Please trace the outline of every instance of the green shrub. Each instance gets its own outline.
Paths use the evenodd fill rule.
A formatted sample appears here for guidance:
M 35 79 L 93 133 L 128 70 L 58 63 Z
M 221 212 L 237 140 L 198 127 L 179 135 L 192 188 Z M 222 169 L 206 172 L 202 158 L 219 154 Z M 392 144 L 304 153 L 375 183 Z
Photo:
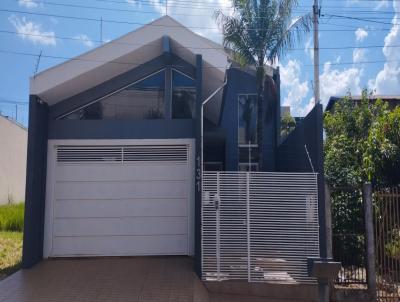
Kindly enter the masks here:
M 24 219 L 24 206 L 23 202 L 18 204 L 14 204 L 4 205 L 0 206 L 0 231 L 16 231 L 21 232 L 23 231 Z

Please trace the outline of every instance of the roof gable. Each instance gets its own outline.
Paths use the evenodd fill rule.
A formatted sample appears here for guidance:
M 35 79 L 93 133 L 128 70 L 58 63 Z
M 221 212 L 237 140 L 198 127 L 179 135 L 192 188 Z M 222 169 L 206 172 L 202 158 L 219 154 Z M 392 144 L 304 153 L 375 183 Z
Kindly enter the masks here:
M 86 90 L 153 59 L 162 54 L 162 40 L 164 36 L 170 36 L 173 52 L 195 66 L 195 54 L 202 54 L 205 65 L 209 67 L 204 72 L 222 81 L 227 63 L 227 55 L 222 46 L 193 32 L 169 16 L 164 16 L 123 36 L 72 59 L 41 72 L 31 79 L 30 93 L 38 96 L 50 105 L 54 104 Z

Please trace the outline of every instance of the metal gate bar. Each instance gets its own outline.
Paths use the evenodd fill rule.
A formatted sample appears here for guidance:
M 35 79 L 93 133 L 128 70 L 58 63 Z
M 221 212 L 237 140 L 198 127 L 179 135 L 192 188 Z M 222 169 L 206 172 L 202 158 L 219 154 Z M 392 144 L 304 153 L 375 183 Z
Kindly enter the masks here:
M 377 295 L 379 301 L 400 301 L 400 192 L 398 187 L 393 187 L 376 192 L 375 196 L 376 200 L 375 209 L 375 246 L 376 262 L 377 284 L 378 290 Z
M 202 257 L 203 279 L 208 281 L 235 280 L 246 280 L 250 282 L 307 283 L 314 283 L 316 279 L 308 277 L 307 264 L 307 257 L 319 257 L 319 243 L 317 185 L 317 173 L 280 173 L 258 172 L 203 172 L 202 193 Z

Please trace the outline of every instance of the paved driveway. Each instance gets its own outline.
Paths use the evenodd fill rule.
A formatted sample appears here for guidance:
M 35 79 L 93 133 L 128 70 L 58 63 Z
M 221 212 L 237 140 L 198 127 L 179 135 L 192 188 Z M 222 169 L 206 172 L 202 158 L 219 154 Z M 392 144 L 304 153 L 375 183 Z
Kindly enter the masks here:
M 188 301 L 201 302 L 208 300 L 206 291 L 203 287 L 193 271 L 193 261 L 187 257 L 133 257 L 131 258 L 108 258 L 74 259 L 52 260 L 44 261 L 29 270 L 22 270 L 0 282 L 0 302 L 33 302 L 37 301 L 44 302 L 58 302 L 71 301 L 75 302 L 130 301 L 165 301 L 184 302 Z

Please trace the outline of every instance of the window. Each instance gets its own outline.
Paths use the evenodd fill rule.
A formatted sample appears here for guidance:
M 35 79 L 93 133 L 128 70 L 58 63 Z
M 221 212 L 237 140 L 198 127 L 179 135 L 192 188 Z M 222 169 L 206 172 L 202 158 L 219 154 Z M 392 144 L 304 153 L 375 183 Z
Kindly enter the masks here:
M 257 131 L 257 96 L 253 94 L 246 95 L 238 95 L 238 135 L 239 171 L 258 171 L 258 154 Z
M 194 118 L 195 110 L 196 90 L 195 81 L 191 78 L 176 70 L 172 69 L 172 119 L 190 119 Z
M 165 76 L 165 70 L 162 70 L 143 79 L 92 104 L 70 114 L 65 117 L 67 119 L 132 119 L 138 120 L 149 119 L 160 119 L 164 118 L 164 106 Z
M 257 95 L 239 95 L 238 102 L 238 141 L 239 145 L 252 145 L 257 144 Z

